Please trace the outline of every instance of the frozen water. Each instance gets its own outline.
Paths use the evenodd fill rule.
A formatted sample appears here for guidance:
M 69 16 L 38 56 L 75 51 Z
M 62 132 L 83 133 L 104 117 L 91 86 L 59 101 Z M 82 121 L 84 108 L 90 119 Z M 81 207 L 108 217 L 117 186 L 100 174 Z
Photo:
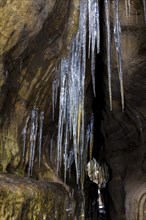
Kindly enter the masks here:
M 25 159 L 26 149 L 26 145 L 27 133 L 28 125 L 30 117 L 29 115 L 26 119 L 25 125 L 22 132 L 23 140 L 23 159 Z
M 39 168 L 41 163 L 42 148 L 42 144 L 43 130 L 44 115 L 44 112 L 41 112 L 39 118 Z
M 104 0 L 105 13 L 106 27 L 106 42 L 107 58 L 107 65 L 108 79 L 109 95 L 110 107 L 111 112 L 112 110 L 112 95 L 111 80 L 111 38 L 110 23 L 110 11 L 109 6 L 110 8 L 109 1 L 110 0 Z
M 55 108 L 57 104 L 58 91 L 59 87 L 59 82 L 57 79 L 53 81 L 52 86 L 52 119 L 54 122 L 54 116 Z
M 29 161 L 28 172 L 28 176 L 32 175 L 34 160 L 35 156 L 36 144 L 37 135 L 38 125 L 38 111 L 37 109 L 33 109 L 31 112 L 31 123 L 30 127 L 31 125 L 30 130 L 30 146 Z
M 39 156 L 38 157 L 39 166 L 40 168 L 42 154 L 42 150 L 43 134 L 44 113 L 45 112 L 39 112 L 37 108 L 35 108 L 31 111 L 30 115 L 27 116 L 25 123 L 25 125 L 22 132 L 23 144 L 23 158 L 24 162 L 28 151 L 29 160 L 28 163 L 28 176 L 32 175 L 34 163 L 34 160 L 36 156 L 36 152 L 38 152 Z
M 89 58 L 91 53 L 91 69 L 92 77 L 93 89 L 94 95 L 96 95 L 95 88 L 95 52 L 99 53 L 100 51 L 100 31 L 99 14 L 99 4 L 98 0 L 88 0 L 88 20 L 89 44 L 88 52 L 88 56 Z
M 58 152 L 57 157 L 57 171 L 58 173 L 62 165 L 62 159 L 64 166 L 64 178 L 66 181 L 66 173 L 68 169 L 69 153 L 70 152 L 69 143 L 71 140 L 73 143 L 73 147 L 74 157 L 76 169 L 76 176 L 77 184 L 83 182 L 85 166 L 83 158 L 85 157 L 85 138 L 84 115 L 84 95 L 86 63 L 87 39 L 87 34 L 89 31 L 89 46 L 88 57 L 91 53 L 91 69 L 93 86 L 94 96 L 95 94 L 95 52 L 99 53 L 100 41 L 99 13 L 99 4 L 97 0 L 80 0 L 80 7 L 79 28 L 75 38 L 74 39 L 71 46 L 71 51 L 69 57 L 61 59 L 60 72 L 60 83 L 59 106 L 58 136 L 57 143 L 57 148 Z M 54 94 L 55 88 L 53 83 L 52 95 L 53 107 L 53 115 L 54 113 Z
M 121 30 L 119 14 L 119 0 L 115 0 L 113 3 L 114 9 L 113 7 L 114 11 L 114 38 L 116 50 L 117 56 L 117 62 L 118 72 L 120 84 L 121 100 L 122 111 L 124 111 L 124 94 L 123 81 L 123 77 L 122 60 L 122 56 L 121 39 Z

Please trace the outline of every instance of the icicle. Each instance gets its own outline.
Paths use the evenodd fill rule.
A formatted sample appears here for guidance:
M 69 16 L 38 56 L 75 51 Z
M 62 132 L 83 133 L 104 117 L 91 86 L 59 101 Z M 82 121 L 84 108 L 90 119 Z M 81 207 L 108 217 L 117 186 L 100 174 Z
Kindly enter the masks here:
M 30 136 L 30 153 L 29 158 L 30 156 L 29 160 L 28 175 L 28 176 L 32 175 L 33 167 L 34 159 L 35 155 L 36 141 L 37 137 L 38 121 L 38 113 L 37 109 L 33 109 L 31 112 L 31 121 Z
M 55 102 L 55 80 L 52 84 L 52 119 L 54 122 L 54 116 Z
M 60 88 L 60 95 L 59 112 L 59 117 L 58 128 L 58 132 L 57 149 L 57 172 L 59 172 L 59 168 L 61 167 L 62 161 L 62 145 L 63 131 L 63 127 L 65 119 L 65 115 L 66 107 L 65 102 L 66 104 L 66 98 L 65 94 L 66 90 L 65 84 L 66 86 L 66 79 L 69 66 L 69 61 L 67 59 L 63 59 L 61 62 L 61 69 Z
M 131 0 L 125 0 L 125 7 L 126 19 L 130 19 L 131 13 Z
M 39 130 L 39 167 L 40 169 L 41 160 L 42 148 L 42 144 L 43 130 L 44 115 L 44 112 L 42 112 L 40 113 L 39 122 L 40 120 L 39 127 L 40 125 Z
M 114 4 L 114 34 L 115 44 L 117 56 L 118 72 L 120 84 L 121 99 L 122 111 L 124 111 L 124 94 L 123 81 L 123 77 L 122 62 L 122 58 L 121 41 L 121 29 L 119 15 L 119 0 L 117 0 L 113 2 Z
M 90 161 L 92 159 L 93 147 L 93 143 L 94 129 L 94 117 L 92 114 L 90 124 L 90 146 L 89 144 L 90 150 Z
M 57 97 L 58 95 L 59 83 L 57 79 L 53 81 L 52 86 L 52 119 L 54 122 L 54 116 L 55 108 L 57 104 Z
M 73 145 L 75 157 L 76 174 L 77 184 L 79 183 L 80 172 L 79 169 L 79 156 L 78 158 L 79 152 L 78 137 L 77 133 L 78 125 L 78 116 L 79 106 L 78 108 L 79 102 L 79 94 L 78 92 L 80 91 L 79 84 L 80 83 L 77 75 L 76 68 L 76 63 L 77 59 L 76 54 L 75 52 L 75 57 L 73 56 L 74 61 L 73 65 L 71 69 L 71 75 L 72 81 L 71 79 L 72 86 L 72 90 L 70 94 L 71 95 L 70 98 L 71 102 L 70 106 L 72 106 L 71 108 L 71 112 L 70 117 L 71 115 L 71 119 L 72 125 L 71 123 L 72 129 L 73 141 Z
M 68 125 L 66 125 L 65 141 L 64 146 L 64 181 L 66 184 L 67 170 L 67 166 L 68 152 L 67 154 L 68 150 Z
M 71 169 L 71 165 L 73 164 L 75 158 L 74 157 L 74 152 L 72 148 L 69 152 L 69 154 L 67 160 L 67 170 Z
M 144 12 L 144 17 L 146 23 L 146 0 L 143 0 L 143 4 Z
M 80 208 L 80 214 L 79 219 L 81 220 L 85 220 L 85 194 L 83 190 L 81 190 L 81 195 Z
M 89 152 L 89 156 L 90 160 L 92 160 L 93 144 L 94 127 L 94 115 L 91 115 L 91 118 L 89 123 L 87 127 L 86 134 L 86 143 L 85 154 L 88 155 L 88 151 Z M 84 165 L 85 167 L 87 163 L 87 155 L 84 159 L 85 160 Z
M 80 141 L 80 145 L 78 146 L 79 150 L 78 151 L 79 157 L 78 166 L 80 166 L 79 173 L 79 178 L 81 178 L 81 186 L 82 184 L 83 166 L 83 160 L 84 142 L 84 92 L 85 78 L 86 60 L 86 43 L 87 45 L 86 39 L 87 31 L 86 33 L 87 27 L 87 22 L 86 17 L 87 19 L 88 6 L 86 1 L 85 1 L 83 6 L 81 3 L 80 14 L 80 27 L 79 25 L 80 40 L 82 40 L 82 55 L 79 55 L 82 57 L 81 64 L 82 64 L 81 69 L 81 80 L 80 78 L 81 84 L 81 89 L 79 99 L 78 113 L 80 114 L 81 118 L 81 127 L 80 125 L 81 130 L 80 132 L 81 136 Z M 79 182 L 79 179 L 76 181 Z
M 97 2 L 97 6 L 96 13 L 97 19 L 96 17 L 97 25 L 96 23 L 97 27 L 96 25 L 97 31 L 97 38 L 96 36 L 97 40 L 97 55 L 100 51 L 100 23 L 99 18 L 100 20 L 99 15 L 99 0 L 95 1 Z
M 91 26 L 92 22 L 91 24 L 92 17 L 90 16 L 92 16 L 91 9 L 91 0 L 88 0 L 88 19 L 89 33 L 89 37 L 88 50 L 88 58 L 90 58 L 91 43 L 92 35 Z
M 110 13 L 109 4 L 109 0 L 104 0 L 105 7 L 105 11 L 106 27 L 106 34 L 107 32 L 106 40 L 107 56 L 107 63 L 108 79 L 109 95 L 110 105 L 110 109 L 112 112 L 112 95 L 111 80 L 111 40 L 110 25 L 110 18 L 109 11 Z
M 23 139 L 23 160 L 25 158 L 26 150 L 26 144 L 27 132 L 28 124 L 30 117 L 29 115 L 26 119 L 25 126 L 23 129 L 22 133 Z
M 99 4 L 98 0 L 88 0 L 88 18 L 89 36 L 89 44 L 88 53 L 88 57 L 90 57 L 90 49 L 91 51 L 91 67 L 92 79 L 93 89 L 94 95 L 96 95 L 95 88 L 95 52 L 97 49 L 97 53 L 99 53 L 100 49 L 100 33 L 99 16 Z
M 130 18 L 131 14 L 131 0 L 127 0 L 128 13 L 128 17 Z
M 128 9 L 127 0 L 125 0 L 125 8 L 126 18 L 128 18 Z

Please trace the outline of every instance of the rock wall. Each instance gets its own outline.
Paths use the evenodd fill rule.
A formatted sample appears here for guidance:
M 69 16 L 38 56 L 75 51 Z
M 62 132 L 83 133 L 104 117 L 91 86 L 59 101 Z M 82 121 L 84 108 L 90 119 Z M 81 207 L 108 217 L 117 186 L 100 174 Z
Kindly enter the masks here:
M 54 169 L 56 164 L 55 159 L 56 152 L 54 152 L 52 165 L 48 162 L 49 148 L 52 136 L 56 136 L 57 123 L 57 113 L 56 116 L 56 122 L 52 120 L 52 82 L 57 76 L 59 63 L 62 56 L 68 55 L 68 46 L 77 30 L 78 26 L 79 6 L 79 0 L 75 0 L 71 1 L 67 0 L 27 1 L 13 1 L 9 0 L 0 2 L 0 101 L 0 170 L 2 173 L 0 179 L 0 219 L 28 219 L 63 219 L 68 218 L 74 219 L 75 213 L 73 216 L 69 214 L 74 212 L 74 208 L 68 206 L 74 201 L 74 198 L 69 197 L 69 193 L 68 189 L 56 175 Z M 39 118 L 42 112 L 44 116 L 43 135 L 43 151 L 41 159 L 41 169 L 38 164 L 38 152 L 37 148 L 34 160 L 34 167 L 33 178 L 28 179 L 28 167 L 30 151 L 30 121 L 28 124 L 28 134 L 24 134 L 24 130 L 27 120 L 31 115 L 33 110 L 37 111 Z M 24 135 L 26 135 L 26 144 L 25 155 L 23 155 L 24 147 Z
M 44 136 L 48 136 L 48 141 L 53 134 L 52 127 L 55 133 L 55 124 L 52 120 L 52 83 L 57 75 L 59 62 L 62 56 L 67 54 L 67 47 L 76 31 L 78 24 L 79 1 L 70 1 L 43 1 L 39 2 L 33 1 L 25 1 L 24 3 L 16 1 L 8 1 L 0 7 L 3 19 L 1 23 L 1 93 L 0 110 L 1 146 L 0 150 L 1 166 L 1 170 L 6 171 L 8 164 L 12 167 L 15 168 L 21 165 L 23 146 L 23 142 L 22 131 L 25 126 L 27 118 L 35 107 L 39 113 L 44 112 L 45 122 L 45 127 Z M 24 165 L 25 167 L 29 159 L 27 157 Z

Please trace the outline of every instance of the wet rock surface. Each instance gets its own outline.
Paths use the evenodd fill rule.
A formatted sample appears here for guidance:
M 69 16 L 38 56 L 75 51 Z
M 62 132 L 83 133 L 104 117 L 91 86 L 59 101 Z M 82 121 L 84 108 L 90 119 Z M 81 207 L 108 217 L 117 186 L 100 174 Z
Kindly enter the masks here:
M 50 156 L 50 149 L 51 137 L 56 138 L 57 122 L 52 120 L 52 85 L 53 81 L 58 75 L 59 63 L 62 56 L 65 56 L 69 53 L 67 47 L 75 34 L 78 27 L 79 0 L 69 1 L 70 0 L 52 1 L 46 1 L 0 1 L 0 102 L 0 171 L 6 174 L 0 174 L 0 219 L 4 220 L 7 219 L 11 220 L 24 219 L 28 220 L 37 219 L 74 219 L 75 214 L 71 215 L 72 211 L 69 203 L 75 199 L 69 197 L 67 190 L 69 189 L 55 173 L 56 157 L 57 152 L 55 147 L 56 143 L 53 143 L 53 157 Z M 39 119 L 41 114 L 44 116 L 43 131 L 41 138 L 41 142 L 43 142 L 41 162 L 40 167 L 38 162 L 39 154 L 39 131 L 37 137 L 37 148 L 35 153 L 33 174 L 29 175 L 35 179 L 23 177 L 28 175 L 31 147 L 31 141 L 30 134 L 33 129 L 31 125 L 32 121 L 28 121 L 28 128 L 27 133 L 24 132 L 27 119 L 32 117 L 33 111 L 37 112 Z M 26 148 L 24 152 L 24 135 L 26 135 Z M 40 123 L 38 130 L 40 130 Z
M 29 178 L 21 178 L 17 176 L 13 175 L 4 174 L 0 174 L 0 219 L 3 220 L 13 220 L 11 219 L 18 220 L 18 219 L 25 220 L 38 220 L 42 219 L 45 220 L 62 219 L 60 220 L 69 219 L 73 219 L 73 213 L 74 205 L 69 195 L 62 185 L 54 182 L 39 181 Z
M 1 144 L 0 148 L 1 170 L 6 170 L 8 165 L 14 168 L 22 165 L 23 161 L 22 157 L 23 153 L 23 137 L 22 133 L 26 123 L 27 117 L 31 115 L 31 112 L 35 107 L 39 113 L 44 112 L 45 124 L 44 135 L 49 141 L 54 134 L 55 134 L 57 127 L 56 123 L 52 121 L 52 84 L 57 75 L 59 63 L 61 56 L 67 54 L 67 46 L 70 42 L 77 28 L 78 24 L 79 2 L 76 0 L 71 2 L 67 1 L 49 1 L 44 3 L 44 1 L 38 3 L 25 1 L 25 3 L 12 1 L 14 2 L 7 1 L 7 3 L 1 10 L 3 14 L 3 19 L 1 23 L 1 49 L 1 63 L 0 68 L 1 80 L 0 103 L 0 128 Z M 28 33 L 21 37 L 23 26 L 26 27 Z M 27 152 L 26 161 L 24 166 L 27 166 L 29 152 Z M 10 40 L 6 42 L 5 34 Z M 14 32 L 14 40 L 13 38 L 11 32 Z M 29 145 L 29 139 L 26 144 Z M 10 21 L 12 25 L 8 25 Z

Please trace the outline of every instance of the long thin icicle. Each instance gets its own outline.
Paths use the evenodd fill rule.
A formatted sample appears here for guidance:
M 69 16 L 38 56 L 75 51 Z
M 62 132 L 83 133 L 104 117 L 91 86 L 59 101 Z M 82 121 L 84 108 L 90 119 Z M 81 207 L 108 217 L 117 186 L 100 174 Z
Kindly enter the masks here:
M 44 112 L 41 112 L 39 118 L 39 123 L 40 121 L 39 126 L 39 169 L 40 167 L 41 162 L 42 148 L 42 144 L 43 130 L 44 115 Z
M 54 121 L 55 108 L 57 104 L 57 98 L 58 92 L 59 84 L 57 80 L 57 79 L 53 81 L 52 88 L 52 120 Z
M 96 50 L 98 54 L 100 51 L 100 33 L 99 16 L 99 4 L 98 0 L 88 0 L 88 18 L 89 36 L 89 44 L 88 53 L 88 57 L 90 57 L 90 51 L 91 53 L 91 66 L 92 80 L 94 96 L 96 95 L 95 88 L 95 52 Z
M 127 0 L 125 0 L 125 8 L 126 20 L 128 17 L 128 7 Z
M 116 0 L 113 2 L 114 6 L 114 37 L 116 50 L 117 56 L 118 73 L 119 77 L 120 85 L 121 99 L 122 111 L 124 111 L 124 95 L 123 80 L 123 76 L 122 61 L 122 57 L 121 40 L 121 29 L 119 15 L 119 0 Z
M 128 9 L 128 16 L 130 19 L 131 13 L 131 0 L 127 0 L 128 2 L 127 1 Z
M 111 112 L 112 110 L 112 95 L 111 80 L 111 39 L 110 24 L 110 17 L 109 0 L 104 0 L 105 11 L 106 27 L 106 35 L 107 33 L 106 40 L 107 56 L 107 63 L 108 79 L 109 94 L 110 108 Z
M 64 150 L 64 181 L 66 184 L 67 170 L 67 165 L 68 161 L 67 163 L 68 155 L 68 151 L 67 153 L 68 147 L 68 124 L 66 127 L 65 137 Z
M 35 155 L 36 143 L 37 136 L 38 122 L 38 111 L 37 109 L 33 109 L 31 113 L 31 121 L 30 136 L 30 153 L 29 158 L 30 156 L 29 160 L 28 175 L 28 176 L 32 175 L 33 167 L 34 159 Z
M 23 129 L 22 133 L 23 139 L 23 160 L 25 158 L 26 150 L 26 144 L 27 134 L 28 124 L 30 117 L 29 115 L 26 119 L 25 126 Z
M 61 68 L 60 75 L 61 73 L 60 80 L 60 94 L 59 113 L 58 131 L 57 150 L 57 172 L 59 172 L 59 168 L 61 167 L 62 161 L 62 155 L 63 135 L 63 129 L 66 113 L 66 104 L 65 106 L 66 100 L 66 95 L 65 97 L 66 90 L 66 86 L 65 88 L 66 83 L 66 79 L 68 71 L 69 65 L 69 60 L 67 59 L 62 59 L 61 64 Z

